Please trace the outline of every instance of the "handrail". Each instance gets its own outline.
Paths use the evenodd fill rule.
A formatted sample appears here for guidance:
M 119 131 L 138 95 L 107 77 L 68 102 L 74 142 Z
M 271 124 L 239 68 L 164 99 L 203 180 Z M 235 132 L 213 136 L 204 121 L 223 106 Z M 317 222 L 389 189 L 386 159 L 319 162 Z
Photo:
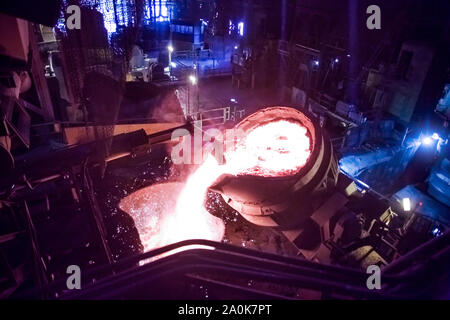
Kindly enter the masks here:
M 92 285 L 81 291 L 62 297 L 71 299 L 91 297 L 96 299 L 113 298 L 116 290 L 120 287 L 123 292 L 127 290 L 136 288 L 136 286 L 146 286 L 151 283 L 166 278 L 172 278 L 180 275 L 185 276 L 190 273 L 207 273 L 216 272 L 221 275 L 225 275 L 228 277 L 241 277 L 268 282 L 272 282 L 289 286 L 296 286 L 325 291 L 332 293 L 350 294 L 354 296 L 366 298 L 396 298 L 388 294 L 369 290 L 361 286 L 357 286 L 342 282 L 331 281 L 323 278 L 312 278 L 301 274 L 293 274 L 289 273 L 268 271 L 263 268 L 246 268 L 242 265 L 228 265 L 200 259 L 206 250 L 195 249 L 197 250 L 184 251 L 166 258 L 159 264 L 148 264 L 135 269 L 134 272 L 126 272 L 116 275 Z
M 409 264 L 400 263 L 399 267 L 395 268 L 395 272 L 382 272 L 382 278 L 383 288 L 374 292 L 365 288 L 365 280 L 368 276 L 364 271 L 346 267 L 322 264 L 294 257 L 288 257 L 212 241 L 195 239 L 182 241 L 141 254 L 135 255 L 109 265 L 97 267 L 85 272 L 85 278 L 98 274 L 107 274 L 104 278 L 92 285 L 87 285 L 86 290 L 100 290 L 108 286 L 112 283 L 126 283 L 126 280 L 138 276 L 141 280 L 145 275 L 145 281 L 154 281 L 170 274 L 184 275 L 188 272 L 218 272 L 229 275 L 238 276 L 247 276 L 251 279 L 271 280 L 281 283 L 303 286 L 313 289 L 330 290 L 330 292 L 339 292 L 367 298 L 392 298 L 410 295 L 407 285 L 416 283 L 416 279 L 421 280 L 429 267 L 444 262 L 448 259 L 449 250 L 442 251 L 441 247 L 447 243 L 450 236 L 450 231 L 443 235 L 424 244 L 421 249 L 413 250 L 398 261 L 410 261 L 418 253 L 436 248 L 439 252 L 440 260 L 435 257 L 427 264 L 411 269 Z M 216 250 L 202 249 L 191 249 L 176 253 L 138 267 L 138 262 L 148 260 L 167 253 L 171 251 L 193 245 L 210 247 Z M 46 292 L 60 288 L 65 285 L 64 279 L 51 284 L 45 288 Z M 397 293 L 393 296 L 391 288 L 395 288 Z M 80 291 L 80 296 L 87 292 Z

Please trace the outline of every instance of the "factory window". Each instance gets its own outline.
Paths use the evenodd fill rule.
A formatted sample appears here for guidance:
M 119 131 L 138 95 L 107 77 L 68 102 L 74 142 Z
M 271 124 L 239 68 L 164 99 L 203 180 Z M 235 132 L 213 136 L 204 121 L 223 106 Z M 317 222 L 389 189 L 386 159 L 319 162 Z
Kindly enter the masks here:
M 158 22 L 170 21 L 171 17 L 170 15 L 171 9 L 169 5 L 167 0 L 145 0 L 144 18 L 144 22 L 147 23 L 155 21 Z
M 99 2 L 99 6 L 97 8 L 98 11 L 102 13 L 104 21 L 104 25 L 109 35 L 117 31 L 117 28 L 115 13 L 113 1 L 104 0 Z M 120 24 L 120 20 L 118 18 L 118 21 Z

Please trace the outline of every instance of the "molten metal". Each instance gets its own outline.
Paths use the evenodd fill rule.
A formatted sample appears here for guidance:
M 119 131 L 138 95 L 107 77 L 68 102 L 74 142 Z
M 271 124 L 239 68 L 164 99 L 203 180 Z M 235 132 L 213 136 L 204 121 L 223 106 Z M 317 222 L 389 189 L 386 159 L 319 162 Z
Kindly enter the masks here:
M 168 183 L 150 186 L 134 193 L 121 201 L 120 208 L 130 214 L 136 223 L 145 251 L 187 239 L 206 239 L 220 241 L 224 235 L 224 223 L 219 219 L 209 214 L 204 207 L 207 190 L 222 174 L 236 175 L 253 175 L 269 177 L 292 175 L 297 173 L 306 163 L 311 154 L 311 144 L 307 129 L 298 122 L 283 120 L 274 120 L 247 130 L 244 137 L 239 140 L 234 148 L 225 153 L 226 164 L 218 165 L 216 158 L 211 155 L 205 161 L 187 180 L 184 186 L 178 183 Z
M 215 217 L 209 214 L 202 205 L 198 208 L 188 207 L 184 211 L 176 206 L 183 204 L 183 200 L 177 202 L 177 199 L 187 199 L 189 192 L 188 186 L 192 187 L 193 182 L 184 184 L 175 182 L 151 185 L 135 192 L 120 201 L 119 208 L 131 215 L 135 222 L 145 252 L 160 247 L 180 241 L 190 239 L 204 239 L 218 241 L 222 240 L 224 233 L 224 225 L 221 219 Z M 198 194 L 196 201 L 203 203 Z
M 248 175 L 271 176 L 292 175 L 299 171 L 305 164 L 311 153 L 310 146 L 310 140 L 307 134 L 307 129 L 298 123 L 284 120 L 279 120 L 259 126 L 248 132 L 242 141 L 238 142 L 235 150 L 225 153 L 226 163 L 225 173 L 237 175 L 244 174 Z

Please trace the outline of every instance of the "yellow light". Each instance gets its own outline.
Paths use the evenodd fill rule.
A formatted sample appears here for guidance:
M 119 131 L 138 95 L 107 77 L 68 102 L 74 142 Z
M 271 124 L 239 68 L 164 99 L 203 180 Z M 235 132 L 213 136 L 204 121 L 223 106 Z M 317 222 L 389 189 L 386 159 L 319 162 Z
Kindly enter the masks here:
M 194 75 L 190 75 L 189 78 L 189 79 L 192 84 L 192 85 L 196 85 L 197 83 L 197 79 Z

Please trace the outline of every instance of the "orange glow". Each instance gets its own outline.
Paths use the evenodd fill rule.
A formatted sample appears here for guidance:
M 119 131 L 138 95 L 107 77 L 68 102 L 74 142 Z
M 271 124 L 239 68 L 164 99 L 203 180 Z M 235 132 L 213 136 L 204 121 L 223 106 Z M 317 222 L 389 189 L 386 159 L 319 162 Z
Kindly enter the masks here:
M 238 142 L 235 148 L 225 154 L 226 161 L 225 165 L 219 165 L 215 157 L 211 155 L 207 157 L 206 161 L 189 177 L 184 185 L 180 183 L 166 183 L 147 187 L 132 194 L 121 201 L 120 208 L 130 214 L 135 221 L 145 251 L 187 239 L 204 239 L 221 241 L 224 235 L 224 224 L 222 220 L 209 214 L 205 208 L 205 201 L 208 188 L 223 174 L 231 174 L 235 175 L 248 174 L 267 176 L 289 175 L 294 174 L 304 166 L 311 153 L 310 148 L 310 142 L 306 128 L 299 124 L 283 120 L 279 120 L 259 126 L 248 132 L 244 138 Z
M 224 233 L 224 225 L 222 220 L 209 214 L 203 206 L 198 210 L 192 211 L 187 207 L 185 211 L 181 210 L 176 211 L 177 199 L 186 197 L 186 189 L 184 183 L 172 182 L 151 185 L 145 188 L 139 190 L 122 199 L 118 207 L 129 214 L 133 218 L 143 246 L 144 252 L 180 241 L 190 239 L 204 239 L 218 241 L 222 240 Z M 196 200 L 201 201 L 198 197 Z
M 171 231 L 164 234 L 164 243 L 173 243 L 184 240 L 191 239 L 198 239 L 221 240 L 224 234 L 224 225 L 222 220 L 209 214 L 204 205 L 208 188 L 217 178 L 220 174 L 218 165 L 214 157 L 210 156 L 187 180 L 177 200 L 174 212 L 165 221 L 165 228 Z
M 234 150 L 225 154 L 227 168 L 225 170 L 227 173 L 236 175 L 243 174 L 248 174 L 264 176 L 275 176 L 295 174 L 300 168 L 304 166 L 311 153 L 310 148 L 310 140 L 307 134 L 306 128 L 296 123 L 283 120 L 279 120 L 262 125 L 255 128 L 247 134 L 243 140 L 239 142 Z

